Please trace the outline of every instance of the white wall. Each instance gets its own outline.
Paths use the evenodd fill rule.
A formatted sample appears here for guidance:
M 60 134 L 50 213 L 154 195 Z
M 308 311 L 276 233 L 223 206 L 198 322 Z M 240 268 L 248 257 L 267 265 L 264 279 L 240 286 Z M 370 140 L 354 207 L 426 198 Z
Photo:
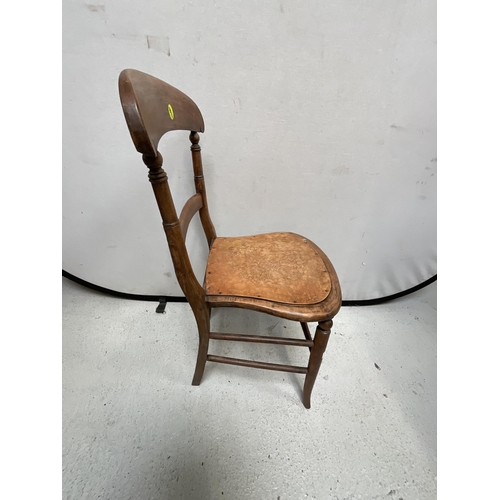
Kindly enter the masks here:
M 378 298 L 416 285 L 436 274 L 436 1 L 357 0 L 311 1 L 192 1 L 186 2 L 107 0 L 92 5 L 81 0 L 65 0 L 63 7 L 63 269 L 97 285 L 129 293 L 180 295 L 145 167 L 132 144 L 119 103 L 117 81 L 120 70 L 131 67 L 152 74 L 185 92 L 200 106 L 207 128 L 201 142 L 211 214 L 219 235 L 226 236 L 275 231 L 293 231 L 313 239 L 328 254 L 338 272 L 345 300 Z M 160 145 L 178 208 L 193 193 L 188 134 L 177 132 L 166 135 Z M 203 237 L 197 218 L 187 236 L 197 274 L 202 278 L 206 248 L 197 248 Z

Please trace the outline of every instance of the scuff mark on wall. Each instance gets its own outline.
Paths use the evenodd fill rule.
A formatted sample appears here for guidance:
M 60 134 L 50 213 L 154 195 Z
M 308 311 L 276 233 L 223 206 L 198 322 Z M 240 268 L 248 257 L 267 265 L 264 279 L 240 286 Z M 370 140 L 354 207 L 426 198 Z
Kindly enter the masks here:
M 156 36 L 146 35 L 147 44 L 149 49 L 159 52 L 165 53 L 169 56 L 171 55 L 169 41 L 169 37 L 165 36 Z
M 350 168 L 345 166 L 338 166 L 332 170 L 332 173 L 340 175 L 343 174 L 349 174 L 350 170 Z
M 391 124 L 390 127 L 391 128 L 392 128 L 399 131 L 405 131 L 407 130 L 403 127 L 395 124 Z
M 105 12 L 106 8 L 105 5 L 89 4 L 88 3 L 87 8 L 92 12 Z

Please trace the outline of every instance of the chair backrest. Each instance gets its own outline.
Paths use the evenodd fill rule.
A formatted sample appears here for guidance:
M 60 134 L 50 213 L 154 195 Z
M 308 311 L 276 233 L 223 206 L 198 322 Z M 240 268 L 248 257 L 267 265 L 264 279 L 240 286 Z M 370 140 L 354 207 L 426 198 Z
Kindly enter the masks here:
M 174 130 L 184 130 L 198 132 L 204 132 L 204 122 L 200 111 L 195 103 L 185 94 L 168 84 L 152 76 L 133 69 L 127 69 L 122 71 L 119 77 L 119 92 L 128 127 L 137 151 L 148 156 L 156 156 L 158 143 L 161 138 L 166 132 Z
M 138 152 L 142 153 L 143 161 L 149 169 L 149 175 L 160 212 L 177 278 L 182 289 L 192 308 L 198 322 L 206 320 L 207 315 L 203 289 L 194 275 L 185 244 L 185 239 L 189 223 L 198 210 L 209 247 L 217 236 L 209 214 L 203 172 L 198 132 L 204 132 L 204 122 L 201 113 L 196 105 L 190 98 L 174 87 L 152 76 L 133 69 L 127 69 L 122 71 L 119 77 L 119 93 L 124 114 L 133 141 Z M 172 198 L 166 174 L 162 167 L 163 159 L 158 150 L 158 142 L 165 133 L 174 130 L 190 130 L 191 149 L 196 193 L 185 204 L 178 218 Z

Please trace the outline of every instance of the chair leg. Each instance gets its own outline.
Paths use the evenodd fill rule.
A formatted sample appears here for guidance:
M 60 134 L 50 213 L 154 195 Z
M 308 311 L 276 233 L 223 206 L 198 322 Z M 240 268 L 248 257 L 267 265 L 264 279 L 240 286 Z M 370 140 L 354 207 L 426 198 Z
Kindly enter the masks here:
M 327 345 L 329 338 L 331 329 L 333 324 L 332 320 L 326 320 L 328 321 L 319 322 L 314 337 L 314 345 L 311 352 L 304 385 L 303 394 L 303 404 L 308 410 L 310 407 L 310 399 L 313 387 L 322 361 L 322 357 Z
M 201 336 L 200 334 L 199 346 L 196 366 L 195 371 L 192 382 L 192 386 L 198 386 L 200 385 L 207 359 L 208 351 L 208 345 L 209 343 L 208 336 Z
M 202 315 L 202 320 L 198 321 L 198 317 L 197 319 L 199 335 L 199 344 L 198 353 L 195 371 L 192 382 L 192 386 L 198 386 L 200 385 L 207 359 L 209 344 L 210 319 L 211 317 L 211 309 L 208 309 L 207 313 Z

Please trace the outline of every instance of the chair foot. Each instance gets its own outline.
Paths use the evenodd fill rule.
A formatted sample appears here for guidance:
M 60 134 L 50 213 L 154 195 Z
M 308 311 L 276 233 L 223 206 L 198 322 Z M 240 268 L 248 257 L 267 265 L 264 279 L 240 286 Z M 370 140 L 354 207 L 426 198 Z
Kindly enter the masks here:
M 309 360 L 309 362 L 303 390 L 303 403 L 306 409 L 309 409 L 311 405 L 310 400 L 313 387 L 322 361 L 322 357 L 327 345 L 329 338 L 331 329 L 333 324 L 332 320 L 328 320 L 323 322 L 319 322 L 314 337 L 314 343 Z
M 195 371 L 192 382 L 192 386 L 199 386 L 203 375 L 207 359 L 208 349 L 208 339 L 205 341 L 200 341 L 197 360 Z

